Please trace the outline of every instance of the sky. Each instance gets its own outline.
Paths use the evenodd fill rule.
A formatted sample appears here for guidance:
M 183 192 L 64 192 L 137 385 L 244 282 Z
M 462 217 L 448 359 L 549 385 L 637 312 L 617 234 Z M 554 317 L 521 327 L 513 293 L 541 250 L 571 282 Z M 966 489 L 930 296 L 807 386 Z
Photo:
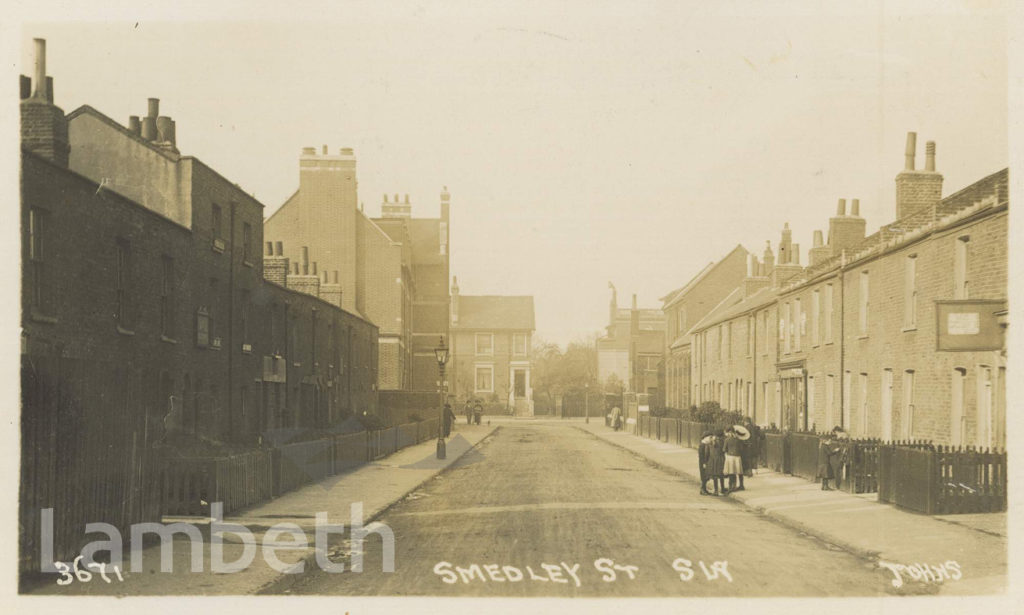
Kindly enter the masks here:
M 369 215 L 378 215 L 383 194 L 409 194 L 415 216 L 437 217 L 442 186 L 451 191 L 452 270 L 463 294 L 522 294 L 534 296 L 538 337 L 564 345 L 605 326 L 612 281 L 625 308 L 635 292 L 641 307 L 660 307 L 660 299 L 739 244 L 760 255 L 767 239 L 777 248 L 781 227 L 788 221 L 805 264 L 814 229 L 825 230 L 839 198 L 859 198 L 869 233 L 895 218 L 895 175 L 902 169 L 906 132 L 918 133 L 918 166 L 923 166 L 925 141 L 934 140 L 946 195 L 1008 165 L 1007 4 L 982 1 L 925 4 L 869 1 L 853 7 L 823 2 L 492 3 L 485 10 L 472 3 L 340 3 L 299 14 L 230 4 L 135 8 L 117 2 L 107 14 L 65 5 L 60 12 L 25 12 L 16 55 L 21 73 L 32 74 L 32 37 L 46 38 L 48 72 L 55 80 L 56 103 L 68 112 L 86 103 L 126 125 L 129 115 L 145 115 L 147 97 L 161 99 L 161 113 L 176 120 L 178 149 L 199 158 L 261 200 L 269 217 L 298 187 L 298 157 L 304 146 L 354 147 L 360 199 Z

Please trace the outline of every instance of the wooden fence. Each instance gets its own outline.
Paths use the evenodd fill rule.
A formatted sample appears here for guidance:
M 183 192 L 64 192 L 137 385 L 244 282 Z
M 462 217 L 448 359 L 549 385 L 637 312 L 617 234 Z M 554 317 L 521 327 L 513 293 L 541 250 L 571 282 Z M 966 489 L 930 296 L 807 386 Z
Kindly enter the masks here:
M 209 502 L 222 502 L 224 515 L 273 497 L 275 493 L 273 458 L 271 450 L 260 450 L 225 457 L 192 459 L 164 459 L 162 486 L 163 515 L 196 515 L 205 516 L 210 514 Z
M 74 558 L 85 543 L 86 523 L 109 523 L 125 534 L 133 523 L 160 520 L 159 468 L 154 449 L 156 426 L 147 421 L 150 398 L 145 396 L 150 376 L 129 365 L 107 363 L 100 359 L 86 361 L 55 356 L 21 356 L 21 449 L 19 495 L 19 569 L 38 572 L 41 564 L 41 533 L 51 533 L 54 559 L 67 562 Z M 41 513 L 48 508 L 52 511 L 52 526 L 44 527 Z

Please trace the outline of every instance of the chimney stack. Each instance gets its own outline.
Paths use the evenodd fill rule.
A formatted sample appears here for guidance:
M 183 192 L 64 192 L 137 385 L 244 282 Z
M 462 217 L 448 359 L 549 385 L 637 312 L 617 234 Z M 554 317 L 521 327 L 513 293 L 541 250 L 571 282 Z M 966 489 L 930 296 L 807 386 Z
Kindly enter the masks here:
M 926 161 L 924 170 L 914 170 L 914 162 L 916 139 L 916 133 L 910 132 L 907 136 L 906 168 L 896 176 L 896 220 L 902 219 L 920 210 L 936 207 L 941 200 L 943 176 L 935 170 L 935 143 L 931 141 L 926 142 Z
M 905 161 L 905 171 L 915 171 L 916 142 L 916 132 L 908 132 L 906 138 Z
M 287 278 L 291 269 L 289 259 L 283 256 L 283 242 L 275 242 L 267 241 L 267 254 L 263 260 L 263 274 L 265 279 L 284 287 L 287 287 Z
M 829 233 L 827 250 L 823 250 L 821 255 L 815 255 L 809 256 L 812 265 L 828 257 L 838 257 L 842 251 L 851 249 L 858 244 L 865 238 L 866 226 L 866 221 L 859 216 L 859 199 L 852 199 L 850 212 L 848 216 L 841 211 L 829 221 Z M 845 207 L 845 199 L 840 199 L 840 203 Z
M 744 297 L 749 297 L 761 289 L 767 287 L 769 283 L 768 278 L 764 276 L 763 270 L 763 266 L 758 260 L 756 255 L 752 254 L 748 254 L 747 265 L 747 275 L 743 281 L 743 287 Z
M 34 39 L 35 47 L 34 80 L 22 80 L 22 89 L 27 85 L 31 91 L 31 95 L 20 101 L 20 127 L 22 147 L 62 167 L 67 167 L 70 153 L 67 122 L 62 110 L 53 104 L 52 87 L 52 79 L 46 76 L 46 44 L 44 39 Z
M 34 88 L 33 97 L 42 100 L 50 100 L 47 94 L 46 63 L 46 44 L 45 39 L 34 38 L 35 54 L 35 59 Z
M 823 238 L 823 234 L 821 230 L 815 230 L 813 234 L 813 240 L 812 247 L 809 251 L 808 260 L 809 266 L 813 266 L 828 259 L 831 255 L 831 250 L 828 246 L 824 245 Z

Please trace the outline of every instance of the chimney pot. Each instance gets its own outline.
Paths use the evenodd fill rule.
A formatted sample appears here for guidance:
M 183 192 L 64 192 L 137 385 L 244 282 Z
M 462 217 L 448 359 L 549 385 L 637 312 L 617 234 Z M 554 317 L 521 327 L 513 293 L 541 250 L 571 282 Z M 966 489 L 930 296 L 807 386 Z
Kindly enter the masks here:
M 389 198 L 386 192 L 384 195 L 384 203 L 388 203 L 389 202 Z
M 35 48 L 35 68 L 34 83 L 35 89 L 33 97 L 45 100 L 48 98 L 46 89 L 47 85 L 46 74 L 46 39 L 34 38 Z
M 815 230 L 813 236 L 813 241 L 812 248 L 818 248 L 823 246 L 823 234 L 821 230 Z
M 312 156 L 316 154 L 316 150 L 315 147 L 303 147 L 302 150 L 302 154 Z
M 326 156 L 327 154 L 328 156 L 328 147 L 327 145 L 323 145 L 322 148 L 322 154 Z
M 350 156 L 354 155 L 354 150 L 351 148 L 345 147 L 347 148 L 341 148 L 340 152 L 342 156 Z
M 926 164 L 925 171 L 935 172 L 935 141 L 926 141 Z
M 53 105 L 54 101 L 54 97 L 53 76 L 46 76 L 46 100 Z
M 157 141 L 171 143 L 170 135 L 171 131 L 170 121 L 171 122 L 170 118 L 166 116 L 159 116 L 156 123 L 157 129 Z
M 338 284 L 339 282 L 339 273 L 336 269 L 334 272 L 333 270 L 333 280 L 334 284 Z
M 267 240 L 266 245 L 267 250 L 266 255 L 269 256 L 273 256 L 274 252 L 273 251 L 273 242 Z
M 837 205 L 837 216 L 844 216 L 846 213 L 846 199 L 840 198 Z
M 283 256 L 283 242 L 281 241 L 277 241 L 276 243 L 275 241 L 276 255 L 279 256 Z
M 309 261 L 309 254 L 307 246 L 303 246 L 301 250 L 302 252 L 302 271 L 303 275 L 308 275 Z
M 915 167 L 916 137 L 916 132 L 908 132 L 907 134 L 905 156 L 905 170 L 909 171 L 913 171 Z
M 859 199 L 852 199 L 851 206 L 851 216 L 855 216 L 859 217 Z
M 129 117 L 129 129 L 131 133 L 137 136 L 141 136 L 141 121 L 138 115 L 133 115 Z
M 143 118 L 142 119 L 142 124 L 141 137 L 148 141 L 156 141 L 158 133 L 156 123 L 156 118 L 148 116 Z
M 395 203 L 399 203 L 400 202 L 399 195 L 397 192 L 394 196 L 394 201 Z
M 317 277 L 318 273 L 318 263 L 313 261 L 312 265 L 312 269 L 311 274 Z
M 409 204 L 409 195 L 407 194 L 405 194 L 405 198 L 404 202 L 405 204 Z
M 159 98 L 148 98 L 148 113 L 147 117 L 153 118 L 155 120 L 159 115 Z
M 791 261 L 792 264 L 799 264 L 800 258 L 800 253 L 799 244 L 793 242 L 792 246 Z

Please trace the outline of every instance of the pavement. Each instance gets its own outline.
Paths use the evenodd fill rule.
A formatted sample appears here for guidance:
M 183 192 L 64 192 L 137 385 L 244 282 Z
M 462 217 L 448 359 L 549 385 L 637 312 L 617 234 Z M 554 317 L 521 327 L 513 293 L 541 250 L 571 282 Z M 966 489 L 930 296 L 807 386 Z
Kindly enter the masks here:
M 740 502 L 767 517 L 826 542 L 881 563 L 889 564 L 892 581 L 908 588 L 916 583 L 924 590 L 947 595 L 1003 594 L 1007 587 L 1007 513 L 931 516 L 910 512 L 877 501 L 877 494 L 851 494 L 841 491 L 822 491 L 818 483 L 760 468 L 754 476 L 745 480 L 745 490 L 731 493 L 725 499 Z M 699 489 L 697 450 L 641 437 L 624 431 L 616 432 L 593 418 L 589 424 L 576 420 L 568 424 L 643 457 L 657 466 L 692 479 L 694 491 Z M 898 566 L 941 566 L 950 561 L 956 562 L 962 578 L 939 581 Z
M 457 425 L 447 443 L 446 460 L 436 460 L 436 440 L 432 439 L 406 448 L 386 457 L 353 470 L 298 489 L 272 500 L 229 515 L 223 523 L 244 526 L 262 547 L 253 554 L 252 563 L 236 573 L 212 572 L 211 565 L 210 519 L 201 517 L 164 517 L 164 524 L 179 522 L 194 525 L 203 539 L 197 558 L 201 571 L 192 572 L 190 540 L 177 533 L 174 538 L 170 572 L 161 572 L 161 544 L 151 544 L 142 549 L 140 572 L 130 572 L 127 557 L 121 568 L 123 580 L 119 580 L 112 570 L 106 571 L 110 582 L 105 582 L 96 572 L 88 582 L 74 581 L 66 585 L 57 585 L 57 575 L 48 575 L 22 586 L 21 593 L 36 595 L 86 595 L 109 596 L 145 595 L 229 595 L 252 594 L 281 583 L 284 574 L 266 561 L 267 545 L 276 546 L 272 553 L 281 561 L 280 569 L 302 563 L 307 570 L 315 567 L 315 513 L 325 512 L 329 523 L 351 525 L 353 503 L 360 503 L 364 527 L 422 484 L 438 476 L 457 462 L 497 428 L 489 425 L 470 426 L 463 423 Z M 245 556 L 245 548 L 239 536 L 231 532 L 217 532 L 223 539 L 221 562 L 231 563 Z M 296 544 L 294 535 L 285 537 L 268 532 L 273 525 L 285 523 L 305 534 L 306 545 Z

